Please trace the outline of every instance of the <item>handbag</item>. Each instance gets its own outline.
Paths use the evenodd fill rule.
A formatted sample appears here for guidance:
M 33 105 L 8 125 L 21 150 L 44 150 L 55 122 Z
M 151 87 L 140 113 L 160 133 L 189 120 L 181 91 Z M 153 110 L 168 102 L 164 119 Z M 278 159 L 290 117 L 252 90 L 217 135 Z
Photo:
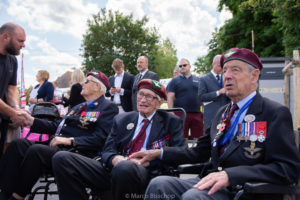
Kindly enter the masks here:
M 35 142 L 45 142 L 49 141 L 50 137 L 48 134 L 44 134 L 34 133 L 30 132 L 30 128 L 28 127 L 24 127 L 21 134 L 21 138 L 22 138 Z

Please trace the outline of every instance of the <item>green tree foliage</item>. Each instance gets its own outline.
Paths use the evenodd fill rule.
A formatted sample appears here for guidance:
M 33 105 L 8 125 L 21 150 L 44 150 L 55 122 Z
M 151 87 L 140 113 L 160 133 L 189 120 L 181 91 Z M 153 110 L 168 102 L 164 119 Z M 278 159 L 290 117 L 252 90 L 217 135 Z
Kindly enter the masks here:
M 159 37 L 155 28 L 146 28 L 146 24 L 148 20 L 145 16 L 140 20 L 134 20 L 132 15 L 126 16 L 118 12 L 107 11 L 103 8 L 98 14 L 94 15 L 92 20 L 88 20 L 88 31 L 84 34 L 82 47 L 84 60 L 83 63 L 85 72 L 95 69 L 101 70 L 103 72 L 108 75 L 114 74 L 111 67 L 112 61 L 116 58 L 121 58 L 124 62 L 127 71 L 133 74 L 137 74 L 136 61 L 139 56 L 144 55 L 148 56 L 149 60 L 149 69 L 155 65 L 152 64 L 158 48 Z
M 300 20 L 299 16 L 300 10 L 300 0 L 250 0 L 243 3 L 241 7 L 247 7 L 252 9 L 256 9 L 259 7 L 264 7 L 272 12 L 273 22 L 276 26 L 276 30 L 281 31 L 283 35 L 281 39 L 284 50 L 283 54 L 286 56 L 292 56 L 292 51 L 296 49 L 300 49 L 300 39 L 299 35 L 300 31 Z
M 176 50 L 173 45 L 168 38 L 159 45 L 160 46 L 157 52 L 156 53 L 154 62 L 154 66 L 153 70 L 159 74 L 159 76 L 161 79 L 166 78 L 171 78 L 178 59 L 177 60 L 176 54 Z
M 206 72 L 210 70 L 210 65 L 213 58 L 216 54 L 222 53 L 226 50 L 233 47 L 246 48 L 252 49 L 251 38 L 251 31 L 254 30 L 255 40 L 255 44 L 254 51 L 261 57 L 292 56 L 292 49 L 299 49 L 300 45 L 300 39 L 299 35 L 300 31 L 300 20 L 299 16 L 300 10 L 300 0 L 219 0 L 219 10 L 222 10 L 225 6 L 232 12 L 233 17 L 227 21 L 221 28 L 213 33 L 212 38 L 209 43 L 209 50 L 207 55 L 198 58 L 195 64 L 198 72 Z

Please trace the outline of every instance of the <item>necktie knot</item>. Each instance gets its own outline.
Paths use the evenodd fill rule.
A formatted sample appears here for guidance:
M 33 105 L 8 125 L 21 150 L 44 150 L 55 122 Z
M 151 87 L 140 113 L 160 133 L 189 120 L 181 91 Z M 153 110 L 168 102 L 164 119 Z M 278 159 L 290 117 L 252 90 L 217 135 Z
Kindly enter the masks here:
M 219 83 L 220 79 L 220 75 L 218 74 L 217 73 L 216 77 Z
M 145 124 L 146 124 L 150 121 L 148 119 L 144 119 L 141 121 Z

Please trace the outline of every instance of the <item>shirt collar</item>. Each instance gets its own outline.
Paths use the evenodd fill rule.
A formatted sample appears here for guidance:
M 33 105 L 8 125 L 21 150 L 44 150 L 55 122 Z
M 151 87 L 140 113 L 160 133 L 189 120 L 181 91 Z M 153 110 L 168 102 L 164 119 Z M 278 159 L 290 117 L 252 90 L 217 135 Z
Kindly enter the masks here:
M 241 101 L 237 102 L 237 104 L 239 108 L 239 109 L 243 107 L 250 99 L 256 95 L 256 91 L 253 92 L 243 99 Z
M 145 119 L 139 112 L 138 125 L 144 120 L 142 119 Z M 153 114 L 146 118 L 149 120 L 150 121 L 151 121 L 156 112 L 156 110 Z
M 143 77 L 148 70 L 147 68 L 144 72 L 140 73 Z
M 193 77 L 192 73 L 188 78 L 186 77 L 182 74 L 181 74 L 178 76 L 184 79 L 189 79 Z
M 124 71 L 120 74 L 122 75 L 119 75 L 119 77 L 123 77 L 124 75 Z M 114 77 L 117 77 L 118 75 L 115 73 Z
M 218 75 L 221 77 L 223 75 L 221 74 L 216 74 L 212 69 L 211 72 L 214 76 L 215 77 Z

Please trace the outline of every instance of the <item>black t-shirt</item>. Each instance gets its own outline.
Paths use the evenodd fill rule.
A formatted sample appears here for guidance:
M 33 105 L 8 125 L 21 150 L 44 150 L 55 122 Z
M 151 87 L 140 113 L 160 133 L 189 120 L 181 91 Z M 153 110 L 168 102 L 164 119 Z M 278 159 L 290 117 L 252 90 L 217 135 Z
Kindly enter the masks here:
M 180 107 L 184 108 L 186 112 L 196 112 L 194 113 L 200 112 L 200 107 L 201 105 L 199 100 L 198 99 L 198 92 L 199 78 L 195 76 L 192 75 L 188 78 L 187 78 L 181 74 L 171 80 L 167 87 L 167 92 L 174 92 L 175 94 L 174 107 Z
M 9 85 L 17 85 L 17 60 L 15 56 L 9 55 L 5 56 L 5 55 L 0 54 L 0 98 L 5 102 L 6 102 L 5 98 L 5 94 Z M 3 116 L 0 112 L 0 118 L 5 119 L 9 119 L 5 116 Z
M 17 61 L 16 57 L 11 55 L 6 55 L 8 56 L 2 55 L 0 53 L 0 97 L 3 101 L 5 98 L 5 93 L 7 90 L 8 85 L 17 85 L 17 67 L 18 69 Z

